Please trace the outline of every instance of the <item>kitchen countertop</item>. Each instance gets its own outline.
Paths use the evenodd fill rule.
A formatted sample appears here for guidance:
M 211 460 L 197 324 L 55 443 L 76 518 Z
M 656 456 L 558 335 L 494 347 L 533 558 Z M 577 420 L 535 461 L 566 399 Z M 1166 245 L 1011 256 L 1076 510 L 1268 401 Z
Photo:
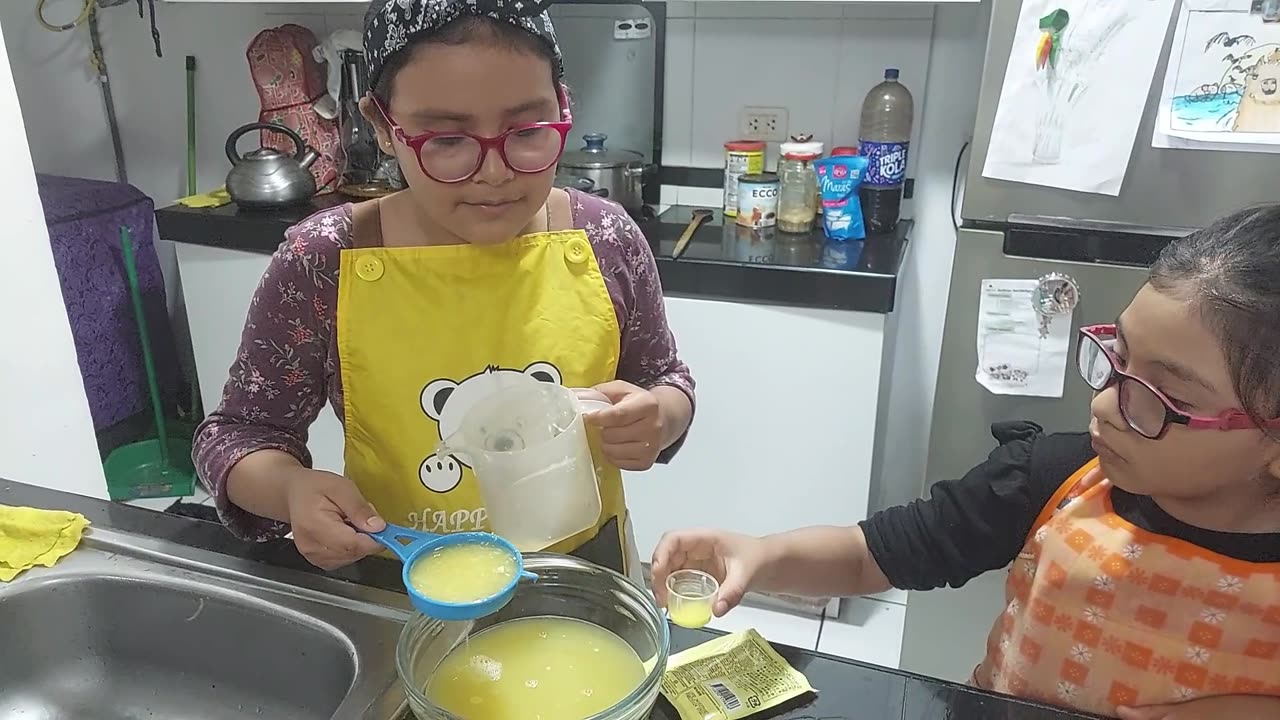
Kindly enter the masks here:
M 760 720 L 1022 720 L 1062 720 L 1088 717 L 1020 701 L 945 682 L 782 645 L 774 645 L 791 664 L 806 675 L 818 693 L 778 710 L 754 716 Z M 320 572 L 306 563 L 287 540 L 255 545 L 237 540 L 220 525 L 60 492 L 0 479 L 0 504 L 67 510 L 84 514 L 93 525 L 156 538 L 253 561 L 316 573 Z M 331 575 L 352 582 L 394 591 L 403 591 L 399 563 L 372 557 Z M 696 645 L 719 634 L 712 631 L 672 628 L 672 652 Z M 680 720 L 670 705 L 661 699 L 649 719 L 653 720 Z
M 724 223 L 719 208 L 695 233 L 681 259 L 671 257 L 676 243 L 689 221 L 693 207 L 675 206 L 664 209 L 656 218 L 638 221 L 656 256 L 664 291 L 669 295 L 865 312 L 886 313 L 893 310 L 898 276 L 907 248 L 912 222 L 904 219 L 894 233 L 841 243 L 827 241 L 820 228 L 806 235 L 789 235 L 773 231 L 752 231 Z M 287 228 L 319 210 L 349 201 L 341 195 L 324 195 L 296 208 L 267 211 L 242 210 L 233 204 L 214 209 L 196 209 L 175 205 L 156 212 L 159 237 L 173 242 L 268 254 L 278 247 Z

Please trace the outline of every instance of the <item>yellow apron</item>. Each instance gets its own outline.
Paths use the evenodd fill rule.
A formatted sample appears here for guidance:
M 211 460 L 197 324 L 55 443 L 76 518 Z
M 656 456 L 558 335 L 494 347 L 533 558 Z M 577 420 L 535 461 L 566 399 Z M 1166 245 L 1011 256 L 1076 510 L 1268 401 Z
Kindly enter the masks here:
M 494 248 L 472 245 L 382 248 L 376 229 L 365 232 L 357 222 L 355 247 L 342 251 L 338 292 L 337 333 L 345 409 L 345 472 L 385 520 L 437 534 L 490 529 L 474 472 L 455 456 L 436 456 L 437 443 L 449 434 L 498 373 L 518 373 L 571 387 L 589 387 L 615 379 L 620 349 L 620 333 L 614 308 L 588 237 L 579 229 L 526 235 Z M 625 505 L 620 471 L 602 460 L 598 447 L 593 447 L 603 509 L 597 526 L 552 547 L 626 574 L 639 568 L 628 568 Z

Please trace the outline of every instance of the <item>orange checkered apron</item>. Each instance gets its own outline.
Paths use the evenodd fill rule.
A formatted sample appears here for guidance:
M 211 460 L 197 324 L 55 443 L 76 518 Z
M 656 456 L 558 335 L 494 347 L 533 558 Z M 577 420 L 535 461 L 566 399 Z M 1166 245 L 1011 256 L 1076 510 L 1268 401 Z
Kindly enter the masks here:
M 978 687 L 1111 716 L 1118 705 L 1141 706 L 1226 694 L 1280 695 L 1280 563 L 1250 563 L 1218 555 L 1187 542 L 1139 529 L 1116 514 L 1111 504 L 1111 483 L 1103 478 L 1096 458 L 1068 479 L 1041 512 L 1021 553 L 1011 567 L 1006 587 L 1006 608 L 990 632 L 985 659 L 974 673 Z

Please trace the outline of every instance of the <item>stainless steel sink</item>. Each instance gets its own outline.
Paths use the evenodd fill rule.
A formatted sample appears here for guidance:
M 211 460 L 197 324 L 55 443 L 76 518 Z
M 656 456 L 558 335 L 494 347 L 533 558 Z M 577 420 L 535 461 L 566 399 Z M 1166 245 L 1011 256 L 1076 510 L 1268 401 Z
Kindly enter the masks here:
M 275 568 L 139 536 L 93 528 L 80 548 L 51 569 L 35 569 L 0 587 L 0 720 L 142 720 L 227 720 L 245 718 L 276 720 L 394 720 L 405 715 L 406 705 L 394 669 L 394 651 L 400 628 L 409 616 L 405 597 L 327 578 Z

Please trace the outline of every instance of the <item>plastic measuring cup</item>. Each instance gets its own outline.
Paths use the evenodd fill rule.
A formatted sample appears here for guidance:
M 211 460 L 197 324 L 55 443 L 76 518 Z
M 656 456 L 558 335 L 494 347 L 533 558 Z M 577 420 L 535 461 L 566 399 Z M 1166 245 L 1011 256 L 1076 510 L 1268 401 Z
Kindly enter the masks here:
M 421 532 L 389 523 L 383 531 L 367 534 L 397 555 L 403 563 L 402 578 L 413 607 L 423 615 L 444 621 L 473 620 L 495 613 L 510 601 L 521 578 L 536 581 L 538 576 L 524 570 L 522 555 L 512 544 L 503 538 L 490 533 L 474 532 L 440 535 Z M 410 570 L 415 562 L 429 553 L 444 547 L 472 543 L 481 543 L 496 546 L 510 553 L 515 561 L 515 572 L 507 586 L 489 597 L 466 603 L 455 603 L 436 600 L 424 595 L 411 583 Z
M 490 528 L 524 552 L 539 551 L 590 528 L 598 522 L 602 508 L 595 468 L 583 415 L 609 407 L 608 401 L 582 397 L 586 392 L 518 376 L 508 380 L 469 408 L 457 427 L 440 444 L 437 453 L 460 456 L 474 472 L 487 511 Z
M 718 582 L 714 577 L 702 571 L 690 569 L 683 569 L 671 573 L 667 578 L 666 583 L 668 592 L 667 613 L 671 621 L 680 626 L 694 629 L 703 627 L 709 623 L 713 616 L 713 607 L 719 587 Z

